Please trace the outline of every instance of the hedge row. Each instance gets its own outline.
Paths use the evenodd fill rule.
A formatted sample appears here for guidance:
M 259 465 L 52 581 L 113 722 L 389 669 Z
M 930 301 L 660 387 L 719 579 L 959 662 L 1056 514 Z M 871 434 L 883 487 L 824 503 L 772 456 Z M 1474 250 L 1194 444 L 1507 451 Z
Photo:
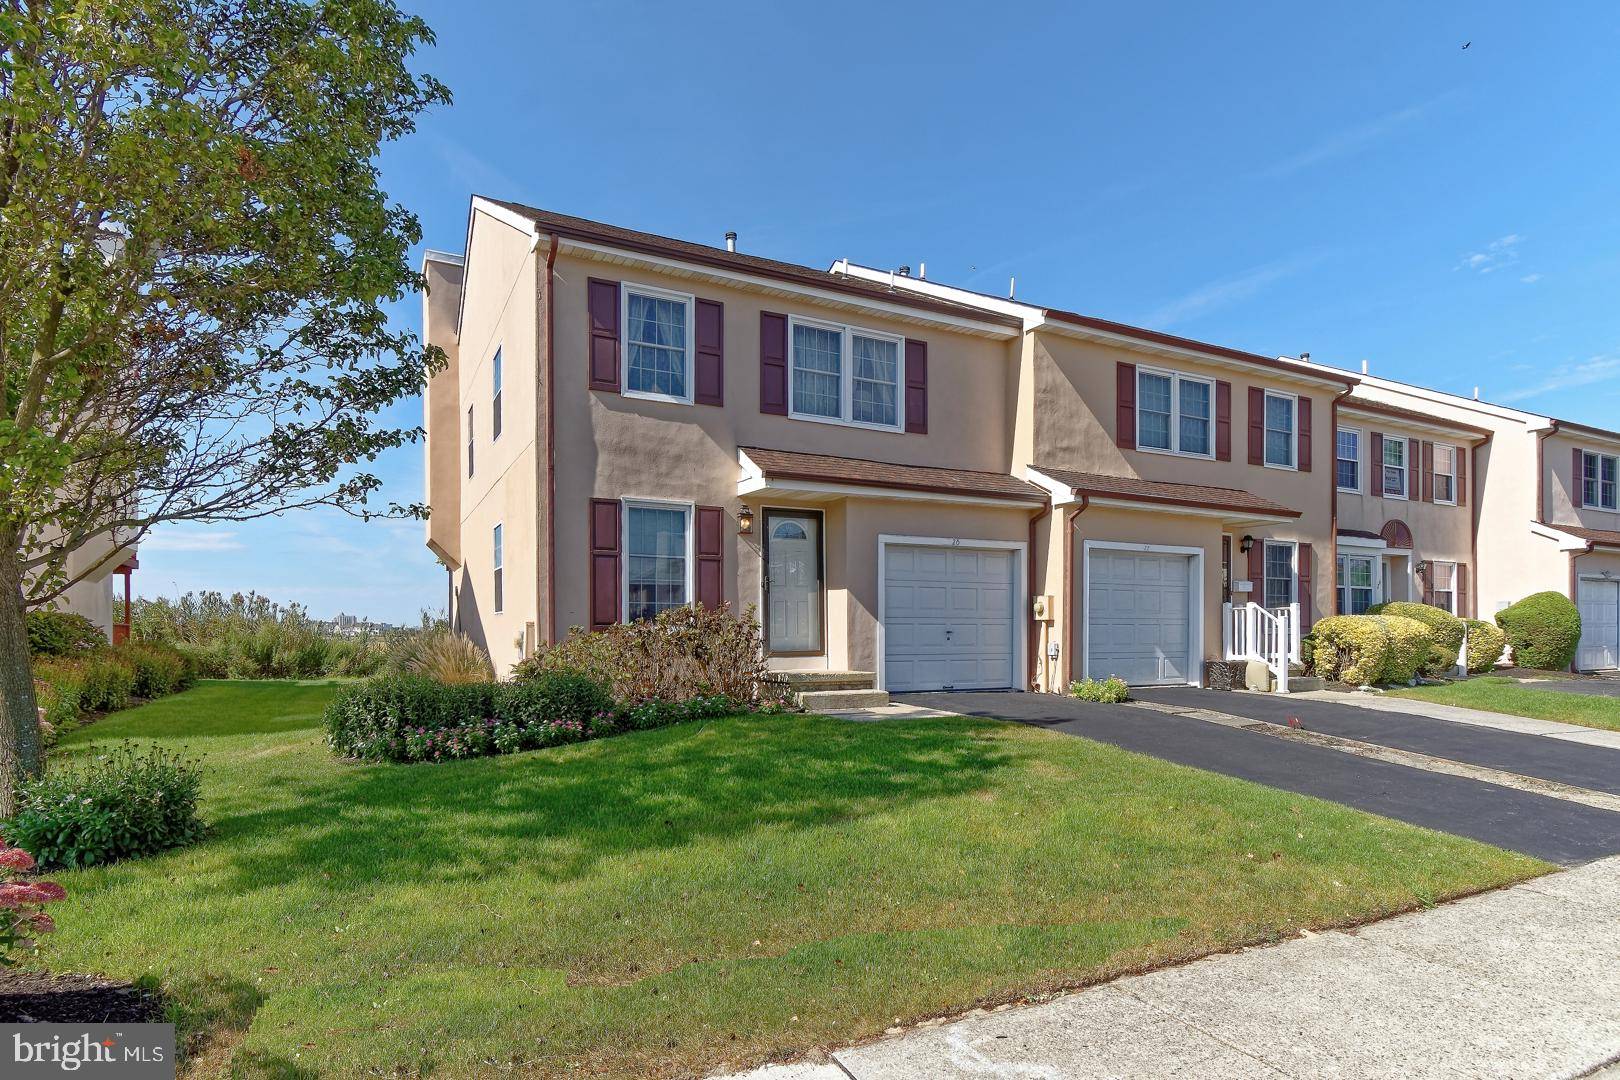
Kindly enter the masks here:
M 1476 674 L 1489 671 L 1502 656 L 1506 635 L 1496 627 L 1478 620 L 1463 620 L 1439 608 L 1416 603 L 1394 602 L 1373 607 L 1365 616 L 1335 616 L 1317 622 L 1307 638 L 1304 659 L 1315 675 L 1358 685 L 1410 682 L 1418 676 L 1442 676 L 1454 671 L 1466 642 L 1468 670 Z
M 196 677 L 184 655 L 172 647 L 151 643 L 129 643 L 86 650 L 75 650 L 62 655 L 37 658 L 32 664 L 37 699 L 51 732 L 76 721 L 88 713 L 109 712 L 128 707 L 133 700 L 159 698 L 189 687 Z

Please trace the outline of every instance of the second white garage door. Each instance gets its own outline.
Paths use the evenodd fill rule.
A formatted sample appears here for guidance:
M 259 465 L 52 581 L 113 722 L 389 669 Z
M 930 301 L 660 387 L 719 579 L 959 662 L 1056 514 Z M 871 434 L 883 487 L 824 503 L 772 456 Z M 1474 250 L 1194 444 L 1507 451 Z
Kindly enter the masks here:
M 884 688 L 893 691 L 949 689 L 1001 689 L 1014 687 L 1014 574 L 1018 556 L 1014 550 L 891 544 L 884 548 Z
M 1191 556 L 1098 548 L 1088 550 L 1088 613 L 1085 634 L 1089 676 L 1100 679 L 1114 674 L 1134 685 L 1187 683 L 1192 669 L 1190 620 L 1191 602 Z
M 1613 669 L 1620 666 L 1620 582 L 1607 580 L 1583 579 L 1578 582 L 1578 607 L 1582 624 L 1582 632 L 1575 666 L 1582 671 Z

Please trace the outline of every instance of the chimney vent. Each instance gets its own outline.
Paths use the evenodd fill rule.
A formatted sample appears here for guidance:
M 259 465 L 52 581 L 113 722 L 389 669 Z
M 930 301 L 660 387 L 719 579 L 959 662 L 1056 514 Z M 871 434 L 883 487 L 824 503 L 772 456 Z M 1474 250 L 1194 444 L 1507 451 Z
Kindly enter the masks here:
M 724 236 L 725 241 L 728 252 L 736 252 L 737 233 L 734 231 L 727 231 Z
M 919 278 L 925 280 L 926 280 L 926 262 L 921 262 L 919 265 Z
M 1369 372 L 1369 361 L 1365 358 L 1361 364 L 1361 373 L 1366 376 Z
M 911 269 L 909 265 L 902 265 L 898 267 L 897 272 L 900 277 L 909 277 L 910 275 Z
M 1301 353 L 1299 358 L 1302 363 L 1311 363 L 1311 353 L 1307 351 Z
M 1009 280 L 1009 287 L 1008 298 L 1011 299 L 1015 297 L 1016 280 L 1016 276 L 1011 276 Z

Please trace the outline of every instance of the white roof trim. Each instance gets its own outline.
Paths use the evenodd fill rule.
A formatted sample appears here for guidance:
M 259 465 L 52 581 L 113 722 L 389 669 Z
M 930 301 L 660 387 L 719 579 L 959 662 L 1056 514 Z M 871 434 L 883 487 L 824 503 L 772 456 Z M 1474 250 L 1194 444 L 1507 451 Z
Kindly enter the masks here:
M 850 497 L 999 507 L 1020 506 L 1037 507 L 1043 505 L 1045 500 L 1036 496 L 1000 498 L 922 491 L 849 483 L 767 478 L 762 468 L 740 449 L 738 455 L 742 475 L 738 482 L 738 496 L 743 497 L 752 495 L 782 493 L 808 497 L 818 501 L 830 501 L 837 498 Z
M 1252 511 L 1188 506 L 1184 504 L 1136 501 L 1118 497 L 1102 496 L 1089 496 L 1088 508 L 1114 509 L 1197 517 L 1212 518 L 1234 526 L 1295 524 L 1300 519 L 1287 515 L 1275 515 Z
M 1349 381 L 1341 377 L 1344 373 L 1336 372 L 1317 375 L 1310 372 L 1281 369 L 1266 364 L 1246 361 L 1200 348 L 1149 341 L 1133 336 L 1048 318 L 1034 328 L 1064 336 L 1104 342 L 1124 348 L 1156 355 L 1195 360 L 1205 363 L 1234 367 L 1263 374 L 1272 381 L 1293 381 L 1309 385 L 1325 384 L 1343 390 Z
M 1356 399 L 1352 396 L 1341 400 L 1339 409 L 1340 417 L 1349 416 L 1382 427 L 1403 427 L 1428 434 L 1440 436 L 1453 442 L 1470 443 L 1483 443 L 1491 437 L 1486 434 L 1459 430 L 1447 426 L 1442 418 L 1433 423 L 1418 419 L 1388 415 L 1373 408 L 1359 408 Z M 1371 401 L 1370 405 L 1375 406 L 1382 403 Z
M 1015 316 L 1024 319 L 1026 331 L 1043 322 L 1045 318 L 1045 309 L 1013 300 L 995 297 L 958 287 L 853 263 L 846 259 L 841 259 L 833 264 L 829 272 L 842 273 L 852 277 L 907 290 L 920 294 L 974 306 L 1001 314 Z
M 1363 387 L 1379 389 L 1433 403 L 1444 404 L 1494 418 L 1525 424 L 1530 431 L 1543 430 L 1553 423 L 1549 417 L 1425 387 L 1344 369 L 1329 368 L 1355 376 Z M 1278 357 L 1285 361 L 1300 362 L 1296 358 Z
M 1590 546 L 1588 541 L 1542 522 L 1531 521 L 1530 526 L 1531 534 L 1541 538 L 1555 541 L 1561 551 L 1586 551 Z
M 1354 548 L 1369 551 L 1382 551 L 1391 550 L 1387 542 L 1381 537 L 1376 539 L 1342 534 L 1338 534 L 1336 538 L 1339 548 Z
M 1054 507 L 1077 503 L 1079 499 L 1071 486 L 1063 483 L 1043 473 L 1032 466 L 1026 466 L 1024 479 L 1047 491 Z

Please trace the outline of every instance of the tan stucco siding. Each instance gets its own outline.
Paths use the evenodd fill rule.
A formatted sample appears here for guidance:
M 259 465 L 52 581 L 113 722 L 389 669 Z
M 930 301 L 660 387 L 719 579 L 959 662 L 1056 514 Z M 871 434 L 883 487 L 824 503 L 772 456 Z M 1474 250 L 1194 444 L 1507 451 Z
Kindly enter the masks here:
M 425 500 L 431 511 L 425 526 L 426 543 L 443 562 L 454 569 L 461 563 L 461 521 L 462 453 L 458 433 L 461 413 L 459 347 L 455 331 L 462 281 L 462 267 L 449 262 L 429 260 L 424 267 L 428 287 L 423 299 L 424 343 L 438 347 L 444 354 L 445 366 L 429 378 L 424 389 L 424 458 Z
M 1574 472 L 1574 451 L 1578 449 L 1586 452 L 1620 457 L 1620 440 L 1609 441 L 1565 429 L 1546 440 L 1544 460 L 1548 522 L 1554 524 L 1571 524 L 1593 529 L 1620 531 L 1620 513 L 1583 506 L 1581 480 Z

